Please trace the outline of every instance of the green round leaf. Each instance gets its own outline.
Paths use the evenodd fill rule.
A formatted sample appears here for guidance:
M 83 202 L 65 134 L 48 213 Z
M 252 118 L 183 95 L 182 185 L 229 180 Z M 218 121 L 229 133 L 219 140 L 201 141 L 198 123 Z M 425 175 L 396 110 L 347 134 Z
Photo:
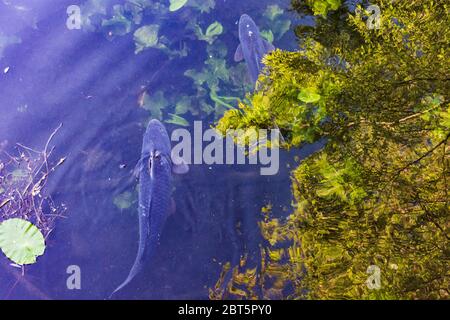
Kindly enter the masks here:
M 36 262 L 36 257 L 42 255 L 45 250 L 45 241 L 43 236 L 39 229 L 31 223 L 25 220 L 17 218 L 14 218 L 3 221 L 0 225 L 0 247 L 4 254 L 17 265 L 32 264 Z

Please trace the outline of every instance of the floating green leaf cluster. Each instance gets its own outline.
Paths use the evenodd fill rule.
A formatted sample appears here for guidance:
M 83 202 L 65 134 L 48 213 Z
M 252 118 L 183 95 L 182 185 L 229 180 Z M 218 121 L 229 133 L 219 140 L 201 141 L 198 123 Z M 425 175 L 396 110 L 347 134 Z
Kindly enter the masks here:
M 267 218 L 260 224 L 263 234 L 270 244 L 265 250 L 264 268 L 260 276 L 264 298 L 281 297 L 284 288 L 293 287 L 295 291 L 287 298 L 339 299 L 449 299 L 449 260 L 450 192 L 448 184 L 449 171 L 450 105 L 448 94 L 450 90 L 449 57 L 450 37 L 435 37 L 450 33 L 449 6 L 443 2 L 416 0 L 394 3 L 389 0 L 372 1 L 381 8 L 382 22 L 379 29 L 370 29 L 360 15 L 351 14 L 339 1 L 293 1 L 293 7 L 301 14 L 326 15 L 326 19 L 316 19 L 316 26 L 297 26 L 296 31 L 301 39 L 300 51 L 294 52 L 276 51 L 267 58 L 268 76 L 263 77 L 261 87 L 235 110 L 227 111 L 217 125 L 221 132 L 234 128 L 280 128 L 286 141 L 285 147 L 301 146 L 308 142 L 327 141 L 326 147 L 306 159 L 292 172 L 292 188 L 295 201 L 292 214 L 285 221 Z M 380 268 L 381 288 L 375 289 L 367 284 L 372 264 Z

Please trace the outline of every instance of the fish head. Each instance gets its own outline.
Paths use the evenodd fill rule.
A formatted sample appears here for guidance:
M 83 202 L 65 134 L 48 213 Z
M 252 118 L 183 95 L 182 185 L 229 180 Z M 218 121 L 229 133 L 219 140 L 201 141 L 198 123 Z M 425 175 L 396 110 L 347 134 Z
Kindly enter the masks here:
M 170 156 L 158 150 L 153 150 L 150 154 L 149 159 L 148 157 L 147 169 L 151 178 L 155 178 L 161 175 L 167 176 L 171 174 L 171 168 L 172 166 Z
M 160 121 L 153 119 L 148 124 L 144 138 L 143 151 L 147 160 L 145 164 L 149 174 L 152 178 L 161 173 L 167 173 L 171 171 L 172 164 L 170 155 L 171 153 L 171 146 L 169 137 L 166 129 Z
M 240 17 L 239 24 L 239 36 L 241 43 L 251 43 L 258 39 L 260 35 L 259 29 L 253 20 L 249 15 L 245 14 L 244 14 Z

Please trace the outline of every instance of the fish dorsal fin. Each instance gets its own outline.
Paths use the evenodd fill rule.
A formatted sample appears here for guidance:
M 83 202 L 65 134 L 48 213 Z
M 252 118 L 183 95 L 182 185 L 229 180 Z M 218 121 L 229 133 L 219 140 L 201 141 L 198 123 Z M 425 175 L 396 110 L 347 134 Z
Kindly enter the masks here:
M 266 51 L 266 55 L 267 54 L 275 50 L 275 49 L 274 45 L 267 41 L 268 40 L 263 39 L 263 44 Z
M 237 62 L 242 61 L 244 58 L 242 47 L 242 46 L 243 45 L 239 44 L 234 55 L 234 61 Z
M 184 159 L 177 157 L 172 157 L 172 172 L 175 174 L 185 174 L 189 171 L 189 167 L 187 163 L 184 160 Z

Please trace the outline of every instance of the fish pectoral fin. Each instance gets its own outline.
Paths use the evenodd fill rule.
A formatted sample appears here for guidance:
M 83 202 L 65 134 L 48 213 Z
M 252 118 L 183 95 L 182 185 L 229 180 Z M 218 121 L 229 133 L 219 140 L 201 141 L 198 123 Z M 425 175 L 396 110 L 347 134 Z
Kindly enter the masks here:
M 140 174 L 143 169 L 144 169 L 145 163 L 149 160 L 149 156 L 147 155 L 143 155 L 138 161 L 135 167 L 132 172 L 133 176 L 137 179 L 139 179 Z
M 234 61 L 237 62 L 242 61 L 244 58 L 242 47 L 242 46 L 243 45 L 239 44 L 234 55 Z
M 143 163 L 142 159 L 140 159 L 132 171 L 132 174 L 134 178 L 138 179 L 142 168 L 142 163 Z
M 189 167 L 185 160 L 181 158 L 174 158 L 176 159 L 172 159 L 172 172 L 175 174 L 185 174 L 189 172 Z
M 267 53 L 268 54 L 273 51 L 275 50 L 275 49 L 274 45 L 267 41 L 268 40 L 263 39 L 263 44 L 265 49 Z
M 134 168 L 132 172 L 134 178 L 139 179 L 139 172 L 141 172 L 141 168 L 140 159 L 139 161 Z

